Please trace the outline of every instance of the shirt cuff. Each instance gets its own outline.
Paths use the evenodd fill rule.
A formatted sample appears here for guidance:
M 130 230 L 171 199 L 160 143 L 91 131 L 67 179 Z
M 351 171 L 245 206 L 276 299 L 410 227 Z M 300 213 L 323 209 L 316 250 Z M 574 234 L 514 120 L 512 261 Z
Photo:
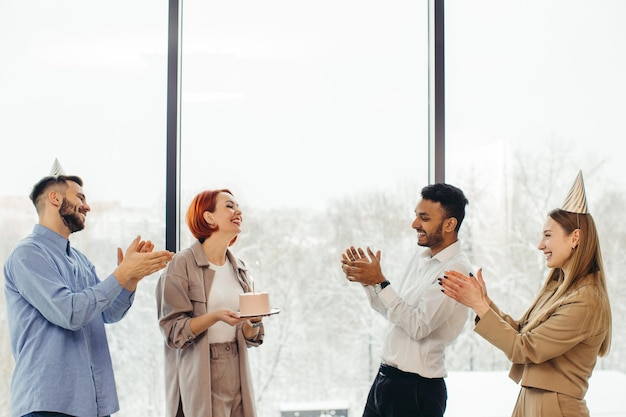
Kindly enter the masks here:
M 378 296 L 381 300 L 383 304 L 387 307 L 392 304 L 392 302 L 396 299 L 397 295 L 397 294 L 393 288 L 392 289 L 393 284 L 389 284 L 384 288 L 377 294 Z M 374 291 L 372 287 L 372 292 Z
M 112 301 L 116 299 L 124 289 L 120 284 L 116 277 L 111 273 L 105 280 L 100 282 L 99 287 L 101 291 L 105 294 L 106 298 Z

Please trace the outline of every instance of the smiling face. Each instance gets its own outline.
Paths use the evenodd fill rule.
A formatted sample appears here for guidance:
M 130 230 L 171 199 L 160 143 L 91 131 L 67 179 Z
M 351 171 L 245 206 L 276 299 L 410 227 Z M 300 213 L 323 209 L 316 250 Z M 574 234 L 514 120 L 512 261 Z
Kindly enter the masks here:
M 206 211 L 204 214 L 205 218 L 212 226 L 215 230 L 224 233 L 228 233 L 235 236 L 241 232 L 242 214 L 238 204 L 232 195 L 226 192 L 220 192 L 216 198 L 215 210 L 211 212 Z
M 543 236 L 537 248 L 545 254 L 546 264 L 549 268 L 566 268 L 578 243 L 578 233 L 573 232 L 568 235 L 561 225 L 551 217 L 548 217 L 543 228 Z
M 62 202 L 59 208 L 59 214 L 70 231 L 72 233 L 82 230 L 85 227 L 86 215 L 90 210 L 90 206 L 86 203 L 86 198 L 80 185 L 72 181 L 67 181 L 68 186 L 63 196 Z
M 444 235 L 444 223 L 446 222 L 444 210 L 439 202 L 434 202 L 430 200 L 422 199 L 418 204 L 415 210 L 416 217 L 412 224 L 412 228 L 417 231 L 418 241 L 418 246 L 429 247 L 434 255 L 447 246 Z

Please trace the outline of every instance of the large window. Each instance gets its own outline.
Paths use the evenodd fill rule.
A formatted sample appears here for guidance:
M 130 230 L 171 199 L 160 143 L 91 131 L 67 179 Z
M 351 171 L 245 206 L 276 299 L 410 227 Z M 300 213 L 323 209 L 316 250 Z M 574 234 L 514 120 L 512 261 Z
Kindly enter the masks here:
M 626 30 L 620 18 L 626 13 L 626 3 L 613 0 L 529 2 L 482 0 L 470 2 L 446 0 L 446 179 L 467 189 L 470 201 L 467 225 L 475 264 L 484 268 L 492 298 L 506 311 L 517 317 L 529 306 L 547 271 L 543 255 L 537 248 L 545 218 L 549 210 L 560 206 L 579 170 L 583 172 L 589 208 L 598 226 L 613 308 L 613 343 L 610 355 L 600 360 L 590 384 L 588 400 L 592 415 L 608 411 L 622 413 L 624 409 L 615 408 L 619 402 L 602 398 L 602 371 L 626 371 L 623 359 L 626 347 L 623 301 L 626 289 L 623 281 L 625 230 L 621 220 L 626 186 L 622 159 L 615 146 L 626 136 L 622 115 L 626 113 L 625 48 Z M 467 334 L 468 349 L 458 363 L 459 369 L 476 370 L 508 369 L 505 356 L 475 335 Z M 501 382 L 508 383 L 504 373 Z
M 67 173 L 81 176 L 85 183 L 83 187 L 92 210 L 88 215 L 86 229 L 70 237 L 71 242 L 93 261 L 102 279 L 114 270 L 117 261 L 116 247 L 126 248 L 137 234 L 152 241 L 160 248 L 164 247 L 165 137 L 167 38 L 167 7 L 159 8 L 151 1 L 111 1 L 103 3 L 76 1 L 9 1 L 0 1 L 0 50 L 3 58 L 0 67 L 0 117 L 2 148 L 0 152 L 0 231 L 0 262 L 2 266 L 14 244 L 29 233 L 37 221 L 36 212 L 28 197 L 32 187 L 41 177 L 48 175 L 56 157 Z M 156 277 L 148 277 L 139 286 L 135 305 L 123 322 L 107 327 L 120 395 L 122 416 L 158 416 L 161 412 L 162 389 L 158 382 L 162 379 L 159 363 L 162 352 L 161 339 L 157 325 L 153 289 Z M 9 341 L 4 296 L 4 274 L 0 275 L 0 417 L 9 416 L 9 382 L 13 364 Z
M 182 14 L 181 189 L 181 214 L 195 194 L 206 188 L 230 188 L 242 206 L 245 230 L 231 250 L 249 265 L 257 287 L 269 292 L 272 304 L 282 312 L 266 319 L 266 337 L 263 346 L 250 350 L 258 408 L 261 416 L 278 416 L 280 411 L 342 406 L 359 415 L 378 363 L 383 325 L 369 307 L 361 288 L 347 283 L 340 270 L 341 252 L 351 244 L 381 248 L 388 273 L 401 273 L 407 258 L 402 255 L 416 246 L 410 226 L 421 186 L 427 184 L 428 130 L 428 4 L 418 2 L 320 1 L 312 3 L 273 0 L 268 2 L 220 3 L 185 1 Z M 181 222 L 183 248 L 191 243 L 185 222 Z
M 187 0 L 181 7 L 180 198 L 182 216 L 194 195 L 207 188 L 231 188 L 244 211 L 244 231 L 231 250 L 248 264 L 259 289 L 266 290 L 281 313 L 266 319 L 266 343 L 250 351 L 259 417 L 278 417 L 280 412 L 332 408 L 360 415 L 379 360 L 385 322 L 370 310 L 361 288 L 344 280 L 339 265 L 340 253 L 351 244 L 382 250 L 384 271 L 390 278 L 401 274 L 416 241 L 410 226 L 421 187 L 428 182 L 428 2 L 318 1 L 310 4 L 285 0 L 226 2 Z M 528 2 L 482 0 L 470 3 L 448 0 L 445 8 L 446 181 L 464 188 L 471 202 L 461 235 L 476 265 L 484 268 L 492 298 L 513 315 L 522 313 L 542 281 L 546 263 L 536 247 L 546 211 L 560 204 L 580 168 L 583 172 L 590 209 L 600 230 L 613 305 L 614 344 L 609 357 L 600 360 L 587 397 L 592 413 L 620 413 L 615 397 L 605 398 L 593 382 L 609 380 L 603 372 L 616 371 L 624 377 L 624 287 L 620 280 L 625 232 L 620 218 L 625 184 L 616 145 L 626 134 L 621 118 L 626 94 L 623 16 L 626 8 L 620 0 Z M 94 4 L 78 1 L 7 0 L 0 3 L 0 124 L 2 128 L 0 207 L 0 261 L 2 265 L 13 245 L 31 231 L 37 217 L 28 197 L 32 185 L 48 172 L 57 157 L 67 172 L 82 175 L 91 209 L 86 229 L 71 237 L 72 243 L 90 257 L 103 277 L 115 269 L 115 247 L 126 247 L 137 233 L 164 247 L 168 5 L 144 0 Z M 164 408 L 162 338 L 158 330 L 153 275 L 140 284 L 135 304 L 125 320 L 108 328 L 121 406 L 120 416 L 161 416 Z M 508 363 L 503 354 L 472 333 L 470 323 L 448 354 L 449 417 L 509 414 L 518 388 L 506 378 Z M 4 295 L 0 291 L 0 417 L 8 417 L 9 384 L 12 367 Z M 497 394 L 484 401 L 473 387 L 485 383 Z M 185 224 L 181 221 L 181 248 L 192 243 Z
M 377 364 L 382 325 L 367 306 L 362 290 L 341 278 L 339 256 L 349 244 L 371 245 L 382 250 L 390 271 L 403 268 L 401 254 L 415 247 L 410 227 L 420 187 L 427 182 L 428 90 L 428 35 L 427 4 L 403 1 L 385 5 L 373 2 L 318 2 L 308 5 L 284 1 L 211 4 L 189 0 L 182 7 L 181 213 L 195 194 L 205 188 L 230 187 L 244 208 L 244 233 L 232 250 L 250 265 L 259 287 L 269 291 L 281 314 L 268 319 L 266 343 L 252 354 L 257 402 L 262 416 L 275 416 L 280 408 L 320 406 L 346 407 L 358 414 Z M 0 169 L 6 181 L 0 191 L 2 232 L 1 263 L 17 240 L 29 233 L 37 218 L 27 197 L 33 184 L 48 172 L 57 157 L 67 172 L 82 175 L 91 209 L 86 229 L 70 239 L 94 261 L 102 276 L 115 267 L 115 247 L 125 245 L 138 233 L 163 247 L 164 217 L 167 54 L 167 4 L 113 1 L 99 6 L 71 0 L 53 4 L 30 0 L 0 4 L 0 45 L 6 58 L 0 68 L 0 114 L 4 135 Z M 155 276 L 141 282 L 134 307 L 123 321 L 108 327 L 121 405 L 120 416 L 160 416 L 164 408 L 162 339 L 157 326 L 154 290 Z M 3 293 L 0 297 L 0 417 L 8 416 L 9 381 L 12 366 Z M 182 247 L 191 243 L 183 223 Z

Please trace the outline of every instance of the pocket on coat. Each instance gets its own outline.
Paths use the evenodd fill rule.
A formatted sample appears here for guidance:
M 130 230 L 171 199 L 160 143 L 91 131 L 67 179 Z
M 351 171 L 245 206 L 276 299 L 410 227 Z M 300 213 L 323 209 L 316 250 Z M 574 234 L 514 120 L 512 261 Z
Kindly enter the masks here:
M 189 290 L 189 298 L 192 304 L 193 312 L 193 316 L 196 317 L 204 314 L 207 312 L 206 307 L 206 303 L 207 301 L 205 292 L 203 287 L 190 287 Z

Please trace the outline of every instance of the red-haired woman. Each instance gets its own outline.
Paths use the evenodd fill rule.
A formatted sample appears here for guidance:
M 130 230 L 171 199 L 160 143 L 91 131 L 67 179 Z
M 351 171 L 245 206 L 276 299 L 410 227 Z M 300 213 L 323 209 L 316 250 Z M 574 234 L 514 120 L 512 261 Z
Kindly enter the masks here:
M 187 211 L 186 220 L 190 231 L 197 240 L 189 247 L 176 254 L 158 281 L 156 295 L 159 324 L 165 339 L 166 417 L 198 416 L 209 417 L 252 417 L 256 415 L 246 347 L 261 345 L 265 334 L 260 316 L 249 319 L 240 318 L 238 312 L 239 294 L 251 290 L 246 268 L 242 261 L 235 258 L 228 248 L 235 242 L 241 230 L 242 214 L 237 202 L 228 189 L 202 191 L 194 198 Z

